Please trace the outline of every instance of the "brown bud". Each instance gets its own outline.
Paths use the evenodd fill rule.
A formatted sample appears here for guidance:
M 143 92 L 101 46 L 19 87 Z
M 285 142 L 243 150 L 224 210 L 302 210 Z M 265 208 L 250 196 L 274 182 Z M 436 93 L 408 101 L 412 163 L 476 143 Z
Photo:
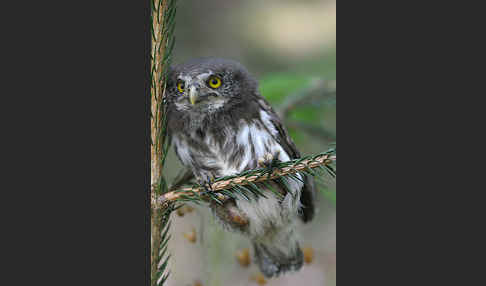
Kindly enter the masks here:
M 242 267 L 247 267 L 250 265 L 251 261 L 250 257 L 249 250 L 250 249 L 246 248 L 236 252 L 236 256 L 237 260 Z
M 179 217 L 183 217 L 185 214 L 184 207 L 179 207 L 181 208 L 178 208 L 176 212 Z
M 258 285 L 262 286 L 266 284 L 268 282 L 265 279 L 265 278 L 262 273 L 258 273 L 258 274 L 251 277 L 252 280 L 256 281 Z
M 196 286 L 203 286 L 202 282 L 200 280 L 196 280 L 193 285 Z
M 186 214 L 191 213 L 194 209 L 194 208 L 186 204 L 184 204 L 184 205 L 179 208 L 178 208 L 176 212 L 178 216 L 182 217 Z
M 193 228 L 191 232 L 182 234 L 184 235 L 184 236 L 189 242 L 194 243 L 196 242 L 197 238 L 197 236 L 195 228 Z
M 304 258 L 305 263 L 308 264 L 312 263 L 312 262 L 314 258 L 314 251 L 312 247 L 305 247 L 301 250 L 303 250 Z

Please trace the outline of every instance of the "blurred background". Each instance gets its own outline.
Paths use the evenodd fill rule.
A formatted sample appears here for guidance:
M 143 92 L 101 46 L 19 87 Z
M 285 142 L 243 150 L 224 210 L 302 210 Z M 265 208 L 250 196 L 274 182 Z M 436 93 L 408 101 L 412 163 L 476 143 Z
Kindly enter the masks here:
M 336 6 L 335 0 L 190 0 L 178 1 L 176 24 L 176 43 L 173 55 L 173 63 L 177 64 L 195 57 L 215 56 L 237 60 L 259 79 L 261 92 L 281 114 L 292 137 L 303 155 L 320 153 L 334 146 L 336 139 Z M 306 262 L 301 271 L 273 279 L 262 279 L 256 266 L 253 262 L 253 251 L 248 241 L 236 234 L 226 232 L 215 224 L 206 206 L 188 205 L 172 217 L 171 238 L 169 243 L 171 275 L 167 283 L 172 286 L 183 286 L 294 285 L 319 286 L 336 285 L 336 193 L 335 180 L 324 178 L 327 183 L 319 185 L 318 200 L 318 214 L 311 223 L 298 226 L 301 237 L 301 246 L 305 248 Z M 182 167 L 171 149 L 164 173 L 170 183 Z

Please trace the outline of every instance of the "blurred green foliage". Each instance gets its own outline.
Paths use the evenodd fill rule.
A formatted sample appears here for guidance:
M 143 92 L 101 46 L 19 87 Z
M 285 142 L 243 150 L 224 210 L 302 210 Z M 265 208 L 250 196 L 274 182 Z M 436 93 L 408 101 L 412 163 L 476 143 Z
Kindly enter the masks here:
M 277 106 L 281 104 L 286 97 L 291 94 L 303 89 L 309 85 L 311 81 L 311 77 L 304 75 L 300 75 L 293 73 L 283 73 L 279 74 L 271 74 L 267 76 L 260 80 L 260 90 L 262 94 L 273 106 Z

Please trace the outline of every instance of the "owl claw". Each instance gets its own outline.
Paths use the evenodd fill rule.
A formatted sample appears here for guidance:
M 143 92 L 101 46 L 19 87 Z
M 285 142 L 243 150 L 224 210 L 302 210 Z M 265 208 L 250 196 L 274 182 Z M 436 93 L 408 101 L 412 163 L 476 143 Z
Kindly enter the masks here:
M 198 180 L 198 184 L 205 190 L 200 193 L 203 196 L 207 195 L 210 193 L 214 194 L 221 204 L 230 199 L 230 197 L 226 195 L 224 195 L 220 193 L 215 191 L 212 186 L 214 183 L 215 179 L 213 178 L 209 178 L 205 181 L 206 180 Z
M 272 176 L 271 175 L 280 161 L 279 159 L 280 151 L 276 151 L 273 155 L 270 153 L 266 153 L 262 158 L 258 159 L 258 166 L 265 169 L 265 173 L 268 173 L 268 176 Z
M 210 178 L 210 177 L 206 179 L 208 180 L 200 179 L 198 181 L 199 185 L 203 188 L 204 188 L 204 192 L 201 194 L 206 194 L 214 191 L 212 187 L 212 185 L 214 182 L 214 178 Z

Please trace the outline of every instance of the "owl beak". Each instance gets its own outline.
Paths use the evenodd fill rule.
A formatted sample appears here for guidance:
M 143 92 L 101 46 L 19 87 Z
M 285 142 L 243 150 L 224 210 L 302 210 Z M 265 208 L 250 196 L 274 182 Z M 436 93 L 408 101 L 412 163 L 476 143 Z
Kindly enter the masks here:
M 189 98 L 192 105 L 195 105 L 199 97 L 199 95 L 198 90 L 196 86 L 192 85 L 189 89 Z

